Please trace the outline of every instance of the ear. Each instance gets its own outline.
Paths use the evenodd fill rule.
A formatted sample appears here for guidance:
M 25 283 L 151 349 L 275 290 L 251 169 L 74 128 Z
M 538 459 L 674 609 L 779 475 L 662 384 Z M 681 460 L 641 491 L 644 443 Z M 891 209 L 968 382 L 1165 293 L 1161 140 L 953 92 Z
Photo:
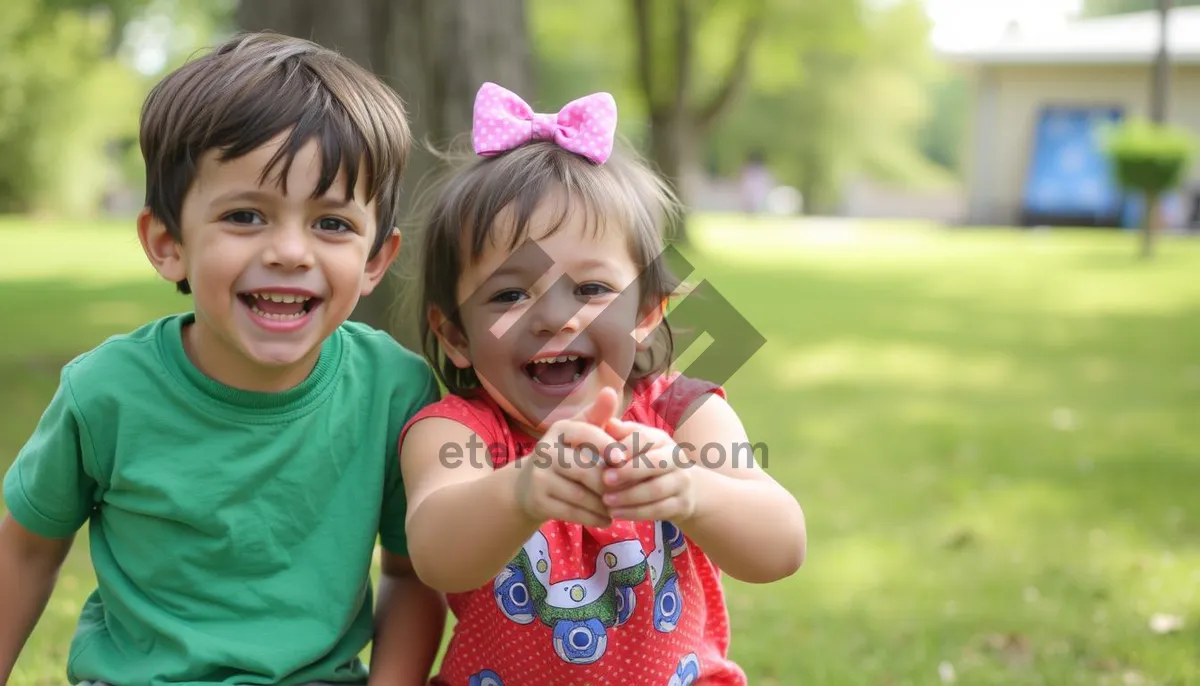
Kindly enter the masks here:
M 377 254 L 367 262 L 365 270 L 366 280 L 363 285 L 361 293 L 363 297 L 367 296 L 376 288 L 386 275 L 391 266 L 399 254 L 402 242 L 402 238 L 399 230 L 393 226 L 389 235 L 380 248 Z
M 646 350 L 650 345 L 652 335 L 664 320 L 668 299 L 664 297 L 660 303 L 648 307 L 640 314 L 641 318 L 640 322 L 635 328 L 633 333 L 639 350 Z
M 436 307 L 430 307 L 427 318 L 430 328 L 437 338 L 442 349 L 455 366 L 461 369 L 466 369 L 472 366 L 467 339 L 460 329 Z
M 187 278 L 186 267 L 183 260 L 182 245 L 172 236 L 163 222 L 154 216 L 148 207 L 140 212 L 137 219 L 138 236 L 147 257 L 157 272 L 165 279 L 173 283 L 177 283 Z

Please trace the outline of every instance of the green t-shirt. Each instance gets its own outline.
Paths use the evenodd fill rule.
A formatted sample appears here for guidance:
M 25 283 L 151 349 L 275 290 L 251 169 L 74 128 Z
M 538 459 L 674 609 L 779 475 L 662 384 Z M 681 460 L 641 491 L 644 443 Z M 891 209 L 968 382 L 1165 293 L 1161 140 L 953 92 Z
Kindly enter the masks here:
M 47 537 L 68 537 L 89 520 L 90 548 L 98 585 L 86 602 L 69 654 L 68 679 L 124 684 L 288 684 L 365 681 L 366 668 L 357 657 L 372 637 L 373 594 L 369 574 L 377 534 L 385 549 L 406 556 L 405 500 L 398 460 L 398 435 L 406 420 L 439 395 L 435 377 L 423 360 L 381 332 L 351 321 L 330 336 L 310 377 L 295 389 L 273 394 L 240 391 L 213 381 L 191 364 L 182 347 L 182 327 L 193 315 L 171 316 L 110 340 L 66 365 L 49 407 L 4 480 L 3 496 L 12 516 L 29 530 Z

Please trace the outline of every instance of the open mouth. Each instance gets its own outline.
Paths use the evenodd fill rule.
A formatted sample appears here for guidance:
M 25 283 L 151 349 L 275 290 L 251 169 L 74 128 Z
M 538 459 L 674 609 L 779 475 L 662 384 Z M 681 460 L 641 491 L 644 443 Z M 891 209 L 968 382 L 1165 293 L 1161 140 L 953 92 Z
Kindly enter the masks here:
M 322 302 L 320 298 L 299 294 L 262 291 L 261 292 L 239 293 L 238 297 L 249 309 L 255 315 L 265 319 L 285 322 L 299 320 L 311 312 Z
M 589 372 L 594 364 L 592 358 L 571 354 L 536 359 L 526 364 L 524 370 L 534 383 L 546 386 L 567 386 L 575 384 Z

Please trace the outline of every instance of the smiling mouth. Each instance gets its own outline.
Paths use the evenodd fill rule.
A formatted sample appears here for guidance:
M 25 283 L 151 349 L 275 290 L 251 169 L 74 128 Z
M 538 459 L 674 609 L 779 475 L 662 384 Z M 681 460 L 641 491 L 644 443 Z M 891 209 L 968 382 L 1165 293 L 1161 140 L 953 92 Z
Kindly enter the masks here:
M 288 321 L 297 320 L 307 315 L 323 301 L 319 298 L 300 294 L 259 291 L 261 292 L 239 293 L 238 297 L 249 309 L 254 315 L 267 319 L 282 321 Z
M 525 373 L 536 384 L 547 386 L 565 386 L 573 384 L 585 376 L 591 369 L 593 365 L 592 358 L 572 354 L 534 360 L 524 366 Z

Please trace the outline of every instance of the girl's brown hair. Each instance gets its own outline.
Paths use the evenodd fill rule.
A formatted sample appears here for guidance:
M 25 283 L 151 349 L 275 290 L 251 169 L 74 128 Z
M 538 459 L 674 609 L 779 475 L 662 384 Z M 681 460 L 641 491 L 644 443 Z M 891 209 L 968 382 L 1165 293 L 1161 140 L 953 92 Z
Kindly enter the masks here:
M 434 198 L 424 221 L 419 287 L 419 314 L 420 338 L 424 353 L 450 394 L 468 395 L 481 387 L 473 369 L 460 369 L 446 356 L 429 321 L 429 312 L 436 307 L 460 332 L 464 328 L 458 312 L 457 285 L 465 265 L 479 258 L 489 243 L 512 251 L 529 239 L 530 218 L 543 200 L 560 193 L 560 214 L 538 239 L 556 233 L 570 212 L 584 210 L 591 231 L 624 230 L 638 270 L 639 312 L 659 307 L 681 286 L 666 263 L 664 234 L 678 215 L 679 204 L 673 191 L 632 152 L 618 147 L 604 164 L 598 165 L 551 142 L 533 142 L 492 158 L 475 157 L 454 172 Z M 668 367 L 674 351 L 673 334 L 665 316 L 634 365 L 633 379 L 654 375 Z

